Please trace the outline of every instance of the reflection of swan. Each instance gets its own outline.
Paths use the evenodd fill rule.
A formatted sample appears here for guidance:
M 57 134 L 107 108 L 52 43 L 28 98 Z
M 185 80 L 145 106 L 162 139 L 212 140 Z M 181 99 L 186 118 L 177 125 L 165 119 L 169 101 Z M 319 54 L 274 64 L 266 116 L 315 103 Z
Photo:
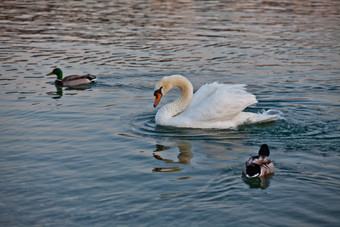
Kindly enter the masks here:
M 174 87 L 178 87 L 181 91 L 180 97 L 173 102 L 162 107 L 158 111 L 155 117 L 156 124 L 162 125 L 179 127 L 202 128 L 233 128 L 245 123 L 253 123 L 273 120 L 278 116 L 274 115 L 258 114 L 246 112 L 242 112 L 246 107 L 257 102 L 255 96 L 245 91 L 245 85 L 238 84 L 234 85 L 220 84 L 216 82 L 211 84 L 204 84 L 193 96 L 193 87 L 189 80 L 180 75 L 171 75 L 173 76 L 163 77 L 155 86 L 155 100 L 154 107 L 157 106 L 162 96 Z
M 178 144 L 176 142 L 176 146 L 178 146 L 180 152 L 177 157 L 179 161 L 175 161 L 168 158 L 162 158 L 160 153 L 158 152 L 164 151 L 171 148 L 161 145 L 156 144 L 156 149 L 153 154 L 154 157 L 158 160 L 164 161 L 165 163 L 170 164 L 180 164 L 189 165 L 191 164 L 191 160 L 193 157 L 193 155 L 191 151 L 191 144 L 188 142 L 182 142 Z M 154 171 L 159 172 L 173 172 L 180 171 L 183 169 L 178 166 L 172 166 L 170 167 L 160 167 L 154 168 Z
M 50 73 L 46 75 L 53 75 L 53 74 L 57 75 L 57 80 L 55 80 L 55 84 L 58 86 L 75 86 L 84 84 L 88 84 L 93 82 L 96 80 L 96 76 L 90 75 L 91 74 L 83 75 L 71 75 L 63 78 L 63 73 L 61 69 L 57 68 Z
M 267 144 L 262 144 L 258 153 L 258 156 L 254 156 L 250 157 L 248 161 L 245 162 L 243 172 L 246 176 L 250 178 L 257 177 L 267 176 L 269 174 L 274 172 L 274 165 L 268 157 L 270 153 L 269 149 Z

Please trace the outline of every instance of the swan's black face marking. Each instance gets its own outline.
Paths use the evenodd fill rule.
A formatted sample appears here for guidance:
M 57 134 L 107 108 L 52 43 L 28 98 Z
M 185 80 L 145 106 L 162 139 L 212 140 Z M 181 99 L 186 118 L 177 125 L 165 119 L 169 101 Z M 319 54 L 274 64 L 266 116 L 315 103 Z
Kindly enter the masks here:
M 154 96 L 156 96 L 159 92 L 162 96 L 162 91 L 161 91 L 163 87 L 160 87 L 159 89 L 154 92 Z
M 159 102 L 162 97 L 163 93 L 162 95 L 162 86 L 161 88 L 155 91 L 154 94 L 155 98 L 154 107 L 156 107 L 157 106 Z

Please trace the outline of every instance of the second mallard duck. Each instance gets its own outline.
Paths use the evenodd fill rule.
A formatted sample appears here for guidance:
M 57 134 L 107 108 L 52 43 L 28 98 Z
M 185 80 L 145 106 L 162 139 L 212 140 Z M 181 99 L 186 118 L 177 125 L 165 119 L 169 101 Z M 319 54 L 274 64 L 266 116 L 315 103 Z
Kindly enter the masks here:
M 55 74 L 57 77 L 56 81 L 55 79 L 55 84 L 59 86 L 74 86 L 92 83 L 93 82 L 96 80 L 96 76 L 90 75 L 91 74 L 83 75 L 71 75 L 63 78 L 63 73 L 61 69 L 57 68 L 50 73 L 46 75 L 51 75 Z
M 274 165 L 268 157 L 270 154 L 269 148 L 267 144 L 262 144 L 259 151 L 257 156 L 253 156 L 248 159 L 249 160 L 245 162 L 243 172 L 249 178 L 266 176 L 269 174 L 274 172 Z

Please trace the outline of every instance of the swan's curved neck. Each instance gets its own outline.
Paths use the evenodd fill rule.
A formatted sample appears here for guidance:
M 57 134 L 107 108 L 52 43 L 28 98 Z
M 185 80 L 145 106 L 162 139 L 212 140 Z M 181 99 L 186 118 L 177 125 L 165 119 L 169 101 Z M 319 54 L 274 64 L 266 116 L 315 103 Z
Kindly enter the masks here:
M 177 99 L 172 103 L 175 108 L 176 106 L 177 111 L 179 111 L 175 114 L 178 114 L 184 111 L 190 103 L 192 98 L 193 93 L 193 89 L 192 85 L 188 79 L 184 78 L 180 80 L 175 81 L 178 83 L 176 85 L 176 83 L 172 86 L 177 87 L 180 89 L 181 93 L 180 97 Z
M 168 90 L 169 90 L 174 87 L 178 87 L 180 89 L 181 93 L 180 97 L 175 100 L 175 101 L 166 105 L 159 110 L 159 114 L 163 115 L 163 117 L 170 118 L 175 116 L 179 114 L 185 110 L 187 108 L 191 101 L 193 93 L 193 87 L 189 80 L 182 76 L 176 75 L 168 78 L 169 80 L 169 86 Z

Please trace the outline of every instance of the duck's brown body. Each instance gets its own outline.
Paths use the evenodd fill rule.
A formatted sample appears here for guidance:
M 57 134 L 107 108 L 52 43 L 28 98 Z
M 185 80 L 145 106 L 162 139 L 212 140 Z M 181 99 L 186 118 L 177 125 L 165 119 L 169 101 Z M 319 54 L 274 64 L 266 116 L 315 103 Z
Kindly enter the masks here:
M 268 156 L 270 155 L 269 149 L 267 144 L 262 144 L 261 147 L 259 151 L 259 155 L 250 157 L 245 163 L 244 166 L 243 172 L 246 176 L 250 178 L 255 177 L 259 177 L 266 176 L 269 174 L 273 173 L 275 169 L 274 165 Z
M 68 76 L 64 78 L 61 80 L 57 80 L 55 81 L 56 85 L 63 86 L 75 86 L 84 84 L 88 84 L 93 82 L 96 80 L 96 76 L 94 76 L 89 74 L 87 75 L 81 75 L 83 76 L 78 75 L 74 75 Z

